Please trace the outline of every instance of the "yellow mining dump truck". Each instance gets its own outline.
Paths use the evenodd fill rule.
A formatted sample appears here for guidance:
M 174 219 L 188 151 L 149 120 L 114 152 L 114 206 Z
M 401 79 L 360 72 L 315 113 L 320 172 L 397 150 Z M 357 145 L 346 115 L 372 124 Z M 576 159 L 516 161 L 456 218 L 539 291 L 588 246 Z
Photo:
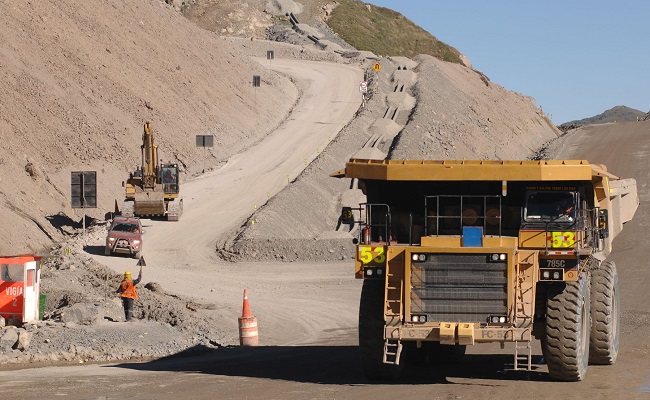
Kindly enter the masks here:
M 183 211 L 183 200 L 179 193 L 180 184 L 178 163 L 158 163 L 158 147 L 154 142 L 153 130 L 149 122 L 145 122 L 141 148 L 141 166 L 131 173 L 128 180 L 123 185 L 125 189 L 125 199 L 123 203 L 121 212 L 123 216 L 154 217 L 165 217 L 171 221 L 178 221 Z
M 364 373 L 371 379 L 398 377 L 409 358 L 439 362 L 457 362 L 465 353 L 466 345 L 514 342 L 514 369 L 531 369 L 531 340 L 539 339 L 551 378 L 564 381 L 579 381 L 585 376 L 588 364 L 614 364 L 618 353 L 620 314 L 618 279 L 615 263 L 605 260 L 612 248 L 612 241 L 639 206 L 635 179 L 622 179 L 608 172 L 605 166 L 581 161 L 396 161 L 353 159 L 331 176 L 357 179 L 368 200 L 357 208 L 344 207 L 340 221 L 359 227 L 356 251 L 355 278 L 364 279 L 359 310 L 359 341 Z

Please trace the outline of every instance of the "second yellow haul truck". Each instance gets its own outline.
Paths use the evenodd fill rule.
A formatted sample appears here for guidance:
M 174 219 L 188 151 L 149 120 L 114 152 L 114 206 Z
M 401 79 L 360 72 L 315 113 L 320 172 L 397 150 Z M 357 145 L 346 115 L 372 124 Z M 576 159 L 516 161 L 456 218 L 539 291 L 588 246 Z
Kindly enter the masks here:
M 355 278 L 364 279 L 359 310 L 359 341 L 364 373 L 370 379 L 394 378 L 400 375 L 406 358 L 412 357 L 440 362 L 454 362 L 464 355 L 466 346 L 492 342 L 514 342 L 514 369 L 531 368 L 531 340 L 539 339 L 551 378 L 564 381 L 578 381 L 584 379 L 588 364 L 614 364 L 618 353 L 620 332 L 620 311 L 618 279 L 615 263 L 605 260 L 612 248 L 612 241 L 639 206 L 635 179 L 622 179 L 608 172 L 605 166 L 578 160 L 552 161 L 398 161 L 352 159 L 333 176 L 357 179 L 368 201 L 357 208 L 343 207 L 342 222 L 360 227 L 356 249 Z

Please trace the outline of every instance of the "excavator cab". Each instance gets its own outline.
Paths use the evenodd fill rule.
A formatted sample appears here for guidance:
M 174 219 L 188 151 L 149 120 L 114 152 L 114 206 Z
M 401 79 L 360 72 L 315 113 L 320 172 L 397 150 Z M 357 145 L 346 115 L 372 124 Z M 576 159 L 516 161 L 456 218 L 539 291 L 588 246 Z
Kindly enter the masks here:
M 165 194 L 175 194 L 179 193 L 179 170 L 177 164 L 167 163 L 169 164 L 161 164 L 160 168 L 160 172 L 159 181 L 163 186 L 163 190 Z

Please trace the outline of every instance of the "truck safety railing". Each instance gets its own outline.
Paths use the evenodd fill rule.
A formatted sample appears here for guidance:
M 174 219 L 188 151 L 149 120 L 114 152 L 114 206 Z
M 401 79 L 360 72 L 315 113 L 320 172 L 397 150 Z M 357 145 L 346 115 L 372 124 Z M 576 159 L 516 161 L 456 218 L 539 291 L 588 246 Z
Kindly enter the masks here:
M 360 203 L 360 207 L 359 211 L 363 213 L 365 210 L 365 220 L 359 221 L 360 230 L 359 233 L 361 243 L 368 244 L 372 242 L 385 242 L 387 245 L 390 244 L 392 238 L 391 233 L 391 212 L 388 204 L 378 203 Z
M 606 231 L 603 231 L 603 227 L 600 219 L 601 211 L 599 207 L 591 209 L 580 208 L 575 211 L 575 218 L 567 214 L 558 216 L 551 220 L 545 222 L 545 234 L 547 238 L 552 237 L 553 232 L 575 232 L 575 244 L 570 246 L 577 251 L 590 248 L 597 252 L 603 250 L 602 240 Z M 559 250 L 553 246 L 550 250 L 548 245 L 553 242 L 547 239 L 545 249 L 547 253 L 551 250 Z
M 425 236 L 437 235 L 461 234 L 463 226 L 481 226 L 486 234 L 502 236 L 502 211 L 501 196 L 497 195 L 433 195 L 425 197 Z

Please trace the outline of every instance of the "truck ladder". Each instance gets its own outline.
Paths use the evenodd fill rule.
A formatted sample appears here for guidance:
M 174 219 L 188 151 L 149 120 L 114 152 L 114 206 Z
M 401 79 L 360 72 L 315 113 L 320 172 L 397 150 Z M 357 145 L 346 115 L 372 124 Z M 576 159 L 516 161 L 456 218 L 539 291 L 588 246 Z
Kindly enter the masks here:
M 521 341 L 515 340 L 514 366 L 514 370 L 520 370 L 519 364 L 526 364 L 525 370 L 530 371 L 532 370 L 532 348 L 530 339 L 530 335 L 528 340 L 523 342 L 524 344 L 520 346 Z M 519 350 L 523 350 L 527 350 L 526 354 L 519 354 Z
M 514 316 L 513 325 L 517 327 L 527 320 L 529 324 L 533 324 L 534 311 L 533 307 L 535 296 L 535 286 L 533 282 L 532 272 L 535 268 L 536 252 L 527 253 L 519 252 L 517 255 L 517 261 L 514 269 L 515 279 L 514 292 L 515 290 L 514 307 Z M 515 346 L 514 353 L 514 370 L 519 370 L 519 364 L 526 364 L 529 372 L 532 368 L 532 350 L 531 341 L 532 335 L 528 334 L 527 340 L 523 341 L 518 338 L 513 328 L 512 332 Z M 519 350 L 523 350 L 527 350 L 525 354 L 519 354 Z M 530 332 L 527 328 L 526 332 Z
M 394 271 L 390 268 L 390 262 L 387 262 L 386 267 L 385 296 L 385 306 L 384 310 L 386 321 L 386 325 L 393 326 L 400 323 L 403 313 L 403 284 L 404 286 L 403 274 L 402 270 Z M 385 337 L 384 351 L 383 358 L 383 362 L 387 364 L 394 364 L 399 365 L 402 348 L 402 343 L 400 339 L 390 339 Z

